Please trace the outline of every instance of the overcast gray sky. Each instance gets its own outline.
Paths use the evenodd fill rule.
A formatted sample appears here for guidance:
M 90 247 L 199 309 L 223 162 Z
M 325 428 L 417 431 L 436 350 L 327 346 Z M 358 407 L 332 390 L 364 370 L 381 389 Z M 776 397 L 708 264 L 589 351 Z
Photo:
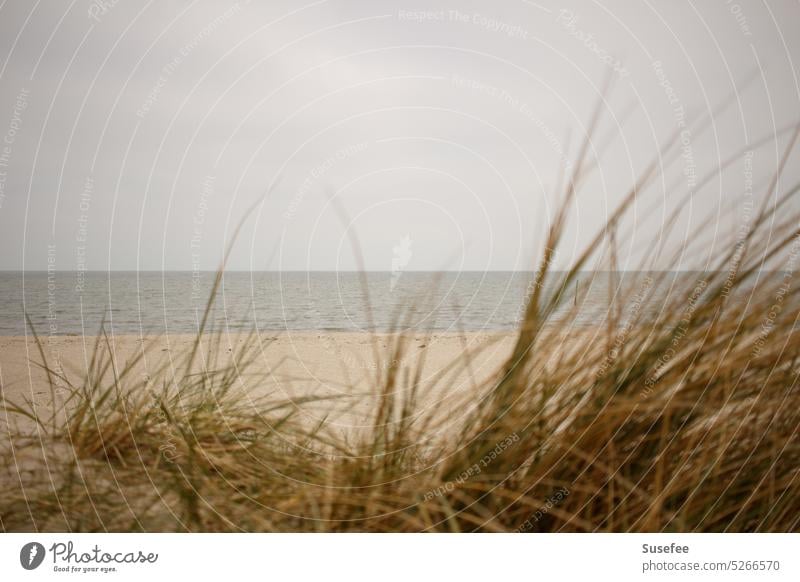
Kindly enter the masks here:
M 313 2 L 107 1 L 5 0 L 0 13 L 0 269 L 45 269 L 50 259 L 59 270 L 216 269 L 226 240 L 247 208 L 260 201 L 238 239 L 229 267 L 236 269 L 336 270 L 357 268 L 347 231 L 356 233 L 367 269 L 390 270 L 399 253 L 410 269 L 530 269 L 559 196 L 555 189 L 560 170 L 571 167 L 605 77 L 614 78 L 590 155 L 600 162 L 572 208 L 570 229 L 558 261 L 564 265 L 598 228 L 667 135 L 720 102 L 753 74 L 757 76 L 703 134 L 687 132 L 684 152 L 636 208 L 621 259 L 623 267 L 635 264 L 641 241 L 653 238 L 665 213 L 717 162 L 799 119 L 800 97 L 794 63 L 800 56 L 798 1 L 551 1 L 408 2 L 323 0 Z M 751 166 L 755 191 L 775 167 L 787 134 L 737 161 L 725 176 L 708 184 L 684 210 L 688 229 L 713 212 L 730 211 L 709 230 L 711 240 L 735 230 L 738 204 Z M 785 180 L 799 178 L 795 156 Z

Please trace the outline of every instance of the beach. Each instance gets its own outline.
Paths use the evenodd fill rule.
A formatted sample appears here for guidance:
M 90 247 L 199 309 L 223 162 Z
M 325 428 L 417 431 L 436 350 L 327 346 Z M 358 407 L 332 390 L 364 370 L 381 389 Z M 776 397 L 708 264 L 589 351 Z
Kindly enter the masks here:
M 196 374 L 236 366 L 236 388 L 255 401 L 262 397 L 296 402 L 300 414 L 308 423 L 317 423 L 325 416 L 328 423 L 343 428 L 362 426 L 368 422 L 373 397 L 389 371 L 402 370 L 397 388 L 398 392 L 410 389 L 407 373 L 419 371 L 418 392 L 421 407 L 438 406 L 444 414 L 459 409 L 501 366 L 513 347 L 514 335 L 507 332 L 482 333 L 386 334 L 335 332 L 284 332 L 253 335 L 239 333 L 204 335 L 192 368 Z M 114 355 L 114 364 L 119 371 L 131 367 L 123 382 L 127 386 L 139 384 L 144 388 L 151 377 L 174 379 L 182 376 L 197 336 L 185 334 L 156 336 L 117 335 L 99 339 L 99 350 Z M 42 412 L 52 409 L 51 390 L 36 340 L 31 336 L 0 336 L 0 372 L 4 398 L 14 402 L 31 399 Z M 69 385 L 80 386 L 90 365 L 98 338 L 91 336 L 62 335 L 39 338 L 50 369 L 55 372 L 54 391 L 57 401 L 62 402 L 70 392 Z M 114 377 L 110 369 L 107 382 Z M 310 397 L 319 399 L 308 403 Z

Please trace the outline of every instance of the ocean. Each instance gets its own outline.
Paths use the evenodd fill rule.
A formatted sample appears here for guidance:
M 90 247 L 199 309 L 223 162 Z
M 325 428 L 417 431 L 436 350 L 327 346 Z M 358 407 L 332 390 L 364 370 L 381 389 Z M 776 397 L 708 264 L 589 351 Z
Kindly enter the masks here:
M 369 272 L 362 275 L 352 272 L 230 272 L 225 275 L 205 331 L 243 331 L 256 328 L 260 331 L 310 330 L 360 332 L 367 331 L 497 331 L 517 328 L 534 281 L 533 272 Z M 115 334 L 197 333 L 210 294 L 215 272 L 123 272 L 0 272 L 0 335 L 24 335 L 26 331 L 26 312 L 39 335 L 97 334 L 102 327 Z M 578 283 L 565 290 L 563 305 L 551 320 L 556 322 L 577 304 L 577 312 L 569 324 L 580 326 L 603 325 L 609 313 L 609 272 L 590 272 L 581 274 Z M 644 273 L 622 273 L 615 275 L 619 290 L 647 279 Z M 677 273 L 666 278 L 667 283 L 695 274 Z M 654 309 L 664 301 L 652 301 L 647 308 Z M 555 291 L 545 285 L 545 292 Z

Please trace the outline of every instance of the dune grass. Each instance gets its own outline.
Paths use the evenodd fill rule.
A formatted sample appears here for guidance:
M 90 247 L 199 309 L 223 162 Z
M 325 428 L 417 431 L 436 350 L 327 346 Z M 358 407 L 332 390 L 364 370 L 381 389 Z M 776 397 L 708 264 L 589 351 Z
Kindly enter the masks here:
M 797 329 L 800 252 L 800 216 L 796 211 L 797 187 L 772 195 L 798 135 L 794 129 L 782 163 L 747 229 L 694 278 L 645 268 L 663 250 L 655 240 L 636 278 L 610 288 L 607 326 L 565 339 L 581 307 L 572 290 L 581 270 L 595 260 L 614 273 L 616 243 L 626 237 L 620 226 L 634 199 L 658 174 L 657 165 L 649 167 L 594 242 L 565 273 L 549 269 L 563 233 L 568 207 L 590 171 L 583 149 L 573 175 L 566 178 L 564 205 L 552 224 L 510 356 L 489 380 L 477 386 L 457 417 L 443 418 L 441 411 L 420 405 L 421 366 L 404 364 L 409 338 L 399 333 L 380 356 L 397 364 L 376 369 L 368 428 L 344 436 L 322 421 L 313 426 L 298 420 L 297 409 L 306 402 L 271 395 L 253 399 L 247 389 L 260 379 L 249 372 L 260 354 L 255 337 L 226 355 L 220 334 L 200 334 L 193 349 L 143 377 L 133 372 L 136 362 L 117 363 L 111 342 L 101 334 L 83 378 L 77 384 L 49 369 L 43 349 L 39 356 L 51 382 L 66 385 L 66 398 L 54 398 L 50 417 L 30 403 L 3 402 L 4 414 L 25 420 L 4 439 L 0 520 L 6 531 L 444 531 L 532 532 L 577 531 L 797 531 L 800 518 L 800 342 Z M 469 357 L 452 362 L 451 370 L 469 370 Z M 665 144 L 663 154 L 675 155 L 677 134 Z M 658 239 L 668 238 L 672 218 Z M 309 395 L 307 402 L 327 404 Z

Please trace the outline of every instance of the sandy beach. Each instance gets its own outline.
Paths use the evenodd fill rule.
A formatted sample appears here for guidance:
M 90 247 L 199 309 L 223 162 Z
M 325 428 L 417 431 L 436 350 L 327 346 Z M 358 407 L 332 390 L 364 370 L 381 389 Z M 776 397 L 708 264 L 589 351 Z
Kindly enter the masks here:
M 441 407 L 442 413 L 450 413 L 476 394 L 476 388 L 497 371 L 513 346 L 513 335 L 506 333 L 453 333 L 403 336 L 403 352 L 395 352 L 398 336 L 389 334 L 281 332 L 254 337 L 238 334 L 205 335 L 193 368 L 197 372 L 225 368 L 234 364 L 233 354 L 247 348 L 253 360 L 239 375 L 238 387 L 254 399 L 265 396 L 296 401 L 299 410 L 309 423 L 319 422 L 324 414 L 328 421 L 343 428 L 361 426 L 368 421 L 371 399 L 382 377 L 393 367 L 419 373 L 420 405 Z M 133 362 L 127 382 L 136 382 L 156 376 L 175 379 L 183 373 L 187 354 L 193 346 L 195 335 L 148 337 L 120 335 L 108 338 L 117 368 L 121 370 Z M 34 337 L 0 336 L 0 375 L 4 397 L 12 401 L 31 400 L 46 410 L 52 407 L 50 389 Z M 90 364 L 96 337 L 63 335 L 40 338 L 49 366 L 71 383 L 79 384 Z M 56 398 L 63 398 L 68 392 L 65 379 L 55 378 Z M 313 403 L 299 401 L 309 395 L 326 399 Z M 399 390 L 407 389 L 409 384 L 401 379 Z

